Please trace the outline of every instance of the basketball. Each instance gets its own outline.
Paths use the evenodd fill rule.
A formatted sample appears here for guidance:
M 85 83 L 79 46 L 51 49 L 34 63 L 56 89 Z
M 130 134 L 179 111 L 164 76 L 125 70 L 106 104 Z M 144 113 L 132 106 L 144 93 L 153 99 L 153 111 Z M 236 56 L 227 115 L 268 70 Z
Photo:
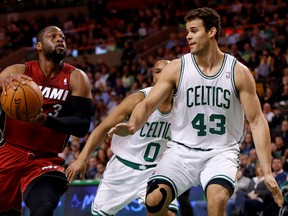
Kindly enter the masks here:
M 9 117 L 16 120 L 21 120 L 25 121 L 31 118 L 36 116 L 40 111 L 43 103 L 43 98 L 42 93 L 38 85 L 33 81 L 25 80 L 25 85 L 17 81 L 13 81 L 14 85 L 16 85 L 16 91 L 9 85 L 7 85 L 6 90 L 6 96 L 2 91 L 1 98 L 1 102 L 2 108 Z

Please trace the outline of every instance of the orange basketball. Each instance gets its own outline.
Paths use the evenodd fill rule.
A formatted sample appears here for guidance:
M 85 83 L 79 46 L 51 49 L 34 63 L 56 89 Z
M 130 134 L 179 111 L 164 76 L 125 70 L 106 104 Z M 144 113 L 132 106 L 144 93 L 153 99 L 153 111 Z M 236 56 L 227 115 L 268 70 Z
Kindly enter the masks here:
M 1 98 L 1 102 L 2 108 L 8 116 L 13 119 L 26 121 L 35 116 L 40 112 L 43 102 L 43 96 L 41 91 L 38 85 L 34 81 L 25 80 L 25 84 L 20 83 L 17 81 L 13 81 L 14 85 L 16 85 L 16 91 L 9 85 L 7 85 L 6 90 L 7 94 L 6 95 L 2 92 Z

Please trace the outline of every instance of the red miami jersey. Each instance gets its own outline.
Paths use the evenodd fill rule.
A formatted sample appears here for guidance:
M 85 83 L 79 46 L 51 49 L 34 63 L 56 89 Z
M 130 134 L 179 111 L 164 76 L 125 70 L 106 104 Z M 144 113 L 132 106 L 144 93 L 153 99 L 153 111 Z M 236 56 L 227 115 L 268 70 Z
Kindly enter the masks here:
M 5 141 L 11 145 L 20 147 L 31 151 L 47 153 L 57 153 L 62 152 L 69 135 L 62 133 L 56 131 L 38 124 L 11 119 L 11 118 L 6 115 L 4 125 L 4 132 L 3 136 Z M 43 95 L 43 104 L 42 108 L 44 113 L 54 117 L 61 117 L 69 115 L 69 99 L 71 94 L 69 90 L 69 84 L 71 72 L 76 68 L 66 63 L 65 62 L 61 71 L 48 79 L 46 78 L 41 69 L 38 61 L 25 62 L 26 66 L 26 70 L 24 74 L 31 77 L 35 83 L 39 85 Z

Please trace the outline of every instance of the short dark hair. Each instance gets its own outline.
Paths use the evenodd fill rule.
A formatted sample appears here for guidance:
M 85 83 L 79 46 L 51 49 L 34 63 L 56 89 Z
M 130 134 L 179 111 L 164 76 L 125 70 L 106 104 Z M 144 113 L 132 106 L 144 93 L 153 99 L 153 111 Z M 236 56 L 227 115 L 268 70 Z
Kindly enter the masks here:
M 41 42 L 42 40 L 43 35 L 47 29 L 55 27 L 58 28 L 57 26 L 48 26 L 44 28 L 39 31 L 37 35 L 36 40 L 37 42 Z
M 193 9 L 188 12 L 185 17 L 185 20 L 186 22 L 191 21 L 195 19 L 201 19 L 203 22 L 204 27 L 207 33 L 212 27 L 215 27 L 217 31 L 215 37 L 217 40 L 220 35 L 221 27 L 221 20 L 220 16 L 214 9 L 206 7 L 202 7 L 204 8 L 199 8 Z

